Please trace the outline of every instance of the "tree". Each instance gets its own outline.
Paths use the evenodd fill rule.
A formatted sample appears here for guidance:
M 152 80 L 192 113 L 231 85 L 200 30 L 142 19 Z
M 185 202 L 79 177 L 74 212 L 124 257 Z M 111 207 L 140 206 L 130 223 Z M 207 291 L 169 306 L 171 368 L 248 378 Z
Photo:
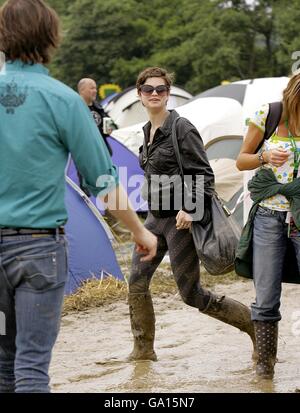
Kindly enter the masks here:
M 139 11 L 135 0 L 128 0 L 125 2 L 117 0 L 77 0 L 70 10 L 69 21 L 62 46 L 54 62 L 55 67 L 60 69 L 56 75 L 74 87 L 78 80 L 82 77 L 90 76 L 94 78 L 100 83 L 111 82 L 111 78 L 110 73 L 115 61 L 120 58 L 129 59 L 134 56 L 143 57 L 143 49 L 136 40 L 140 34 L 145 30 L 145 24 L 139 20 Z
M 65 0 L 49 0 L 48 3 L 56 9 L 62 18 L 63 34 L 62 45 L 50 67 L 52 74 L 74 88 L 79 79 L 86 76 L 92 77 L 99 83 L 117 83 L 124 87 L 134 84 L 138 74 L 144 67 L 157 65 L 165 67 L 176 74 L 176 83 L 193 93 L 197 93 L 214 86 L 225 80 L 231 81 L 249 78 L 286 75 L 290 72 L 293 62 L 292 53 L 300 49 L 300 38 L 298 34 L 298 24 L 300 13 L 297 0 L 256 0 L 252 2 L 245 0 L 154 0 L 142 2 L 138 0 L 76 0 L 72 2 Z
M 300 45 L 299 26 L 298 24 L 300 17 L 299 1 L 295 0 L 282 0 L 278 2 L 274 2 L 275 21 L 274 23 L 276 31 L 276 36 L 275 40 L 276 44 L 276 49 L 275 51 L 277 64 L 276 73 L 278 75 L 285 73 L 290 74 L 292 70 L 292 65 L 297 62 L 296 67 L 300 68 Z M 297 55 L 293 60 L 292 54 L 298 51 Z

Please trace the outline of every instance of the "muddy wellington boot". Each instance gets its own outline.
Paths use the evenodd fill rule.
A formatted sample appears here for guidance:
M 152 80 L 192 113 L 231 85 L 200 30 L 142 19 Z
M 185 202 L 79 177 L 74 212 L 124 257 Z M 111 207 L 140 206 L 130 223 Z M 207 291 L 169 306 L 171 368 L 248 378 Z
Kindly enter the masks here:
M 223 322 L 233 326 L 248 334 L 251 338 L 253 345 L 253 349 L 252 358 L 255 362 L 258 358 L 257 353 L 255 335 L 253 321 L 252 323 L 250 309 L 243 304 L 237 301 L 225 296 L 220 296 L 213 294 L 212 295 L 207 307 L 201 312 L 219 320 Z
M 156 361 L 157 357 L 154 350 L 155 326 L 155 318 L 152 300 L 150 293 L 129 293 L 128 298 L 131 327 L 134 339 L 134 349 L 128 357 L 128 361 L 135 360 L 149 360 Z
M 272 379 L 274 375 L 274 368 L 276 361 L 277 352 L 278 334 L 278 322 L 254 321 L 254 326 L 257 346 L 258 358 L 256 366 L 256 375 L 261 378 L 266 379 Z

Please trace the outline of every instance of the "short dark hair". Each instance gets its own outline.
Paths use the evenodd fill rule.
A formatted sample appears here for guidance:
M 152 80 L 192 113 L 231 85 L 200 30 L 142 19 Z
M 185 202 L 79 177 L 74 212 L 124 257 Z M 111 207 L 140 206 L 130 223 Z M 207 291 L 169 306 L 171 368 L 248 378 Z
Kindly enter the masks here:
M 19 59 L 25 63 L 50 63 L 51 49 L 55 49 L 58 47 L 60 38 L 60 26 L 58 14 L 42 0 L 7 0 L 0 10 L 0 50 L 5 53 L 7 60 L 13 60 Z
M 173 82 L 174 78 L 174 74 L 170 73 L 168 73 L 165 69 L 158 67 L 149 67 L 145 69 L 138 75 L 138 77 L 136 82 L 136 86 L 139 91 L 141 86 L 145 83 L 148 78 L 155 77 L 159 77 L 164 79 L 166 85 L 170 88 Z

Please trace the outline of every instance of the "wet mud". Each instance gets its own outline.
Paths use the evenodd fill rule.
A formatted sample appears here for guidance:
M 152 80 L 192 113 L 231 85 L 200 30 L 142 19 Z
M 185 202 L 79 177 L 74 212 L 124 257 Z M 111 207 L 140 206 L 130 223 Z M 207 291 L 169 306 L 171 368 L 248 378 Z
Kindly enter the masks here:
M 63 317 L 60 334 L 54 350 L 50 371 L 52 392 L 96 393 L 125 392 L 177 392 L 216 393 L 245 392 L 249 393 L 274 392 L 296 392 L 300 387 L 300 286 L 284 285 L 281 304 L 282 320 L 279 325 L 279 340 L 278 361 L 273 382 L 267 380 L 259 381 L 255 377 L 251 355 L 251 342 L 248 336 L 232 327 L 200 313 L 184 304 L 177 295 L 154 296 L 153 300 L 156 314 L 156 350 L 158 357 L 158 362 L 127 362 L 126 357 L 131 351 L 132 344 L 127 303 L 124 301 L 83 312 L 70 314 Z M 219 285 L 213 290 L 224 293 L 248 305 L 253 301 L 254 293 L 253 284 L 249 281 L 225 285 Z

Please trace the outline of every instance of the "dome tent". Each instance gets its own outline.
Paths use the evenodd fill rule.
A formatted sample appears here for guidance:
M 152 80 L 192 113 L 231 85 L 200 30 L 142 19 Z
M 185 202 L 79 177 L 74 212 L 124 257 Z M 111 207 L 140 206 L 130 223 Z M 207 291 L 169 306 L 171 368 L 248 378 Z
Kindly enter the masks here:
M 136 154 L 131 151 L 128 147 L 118 140 L 113 137 L 108 137 L 107 140 L 113 151 L 112 157 L 112 161 L 119 170 L 120 172 L 120 181 L 125 189 L 130 200 L 133 208 L 137 212 L 145 212 L 148 210 L 147 203 L 141 199 L 140 195 L 135 196 L 138 189 L 138 182 L 142 182 L 144 173 L 139 164 L 139 160 Z M 76 168 L 71 158 L 67 167 L 67 174 L 73 182 L 79 185 L 79 181 Z M 103 214 L 104 209 L 100 201 L 96 201 L 95 197 L 91 196 L 92 201 Z
M 101 279 L 106 276 L 111 275 L 120 280 L 125 280 L 116 257 L 113 247 L 114 241 L 114 237 L 104 219 L 89 199 L 70 178 L 66 178 L 67 181 L 66 186 L 65 201 L 68 214 L 68 220 L 65 226 L 66 236 L 68 241 L 69 263 L 69 275 L 65 290 L 66 295 L 72 294 L 81 286 L 84 281 L 93 278 Z
M 247 126 L 249 120 L 260 107 L 263 104 L 282 100 L 282 94 L 289 80 L 289 77 L 271 77 L 267 78 L 257 78 L 234 82 L 230 84 L 218 86 L 201 93 L 193 99 L 206 98 L 226 97 L 239 102 L 242 108 L 243 122 L 243 136 L 246 132 Z M 244 171 L 244 194 L 238 201 L 243 204 L 244 218 L 245 223 L 252 204 L 247 187 L 248 182 L 254 174 L 255 170 L 253 171 Z

